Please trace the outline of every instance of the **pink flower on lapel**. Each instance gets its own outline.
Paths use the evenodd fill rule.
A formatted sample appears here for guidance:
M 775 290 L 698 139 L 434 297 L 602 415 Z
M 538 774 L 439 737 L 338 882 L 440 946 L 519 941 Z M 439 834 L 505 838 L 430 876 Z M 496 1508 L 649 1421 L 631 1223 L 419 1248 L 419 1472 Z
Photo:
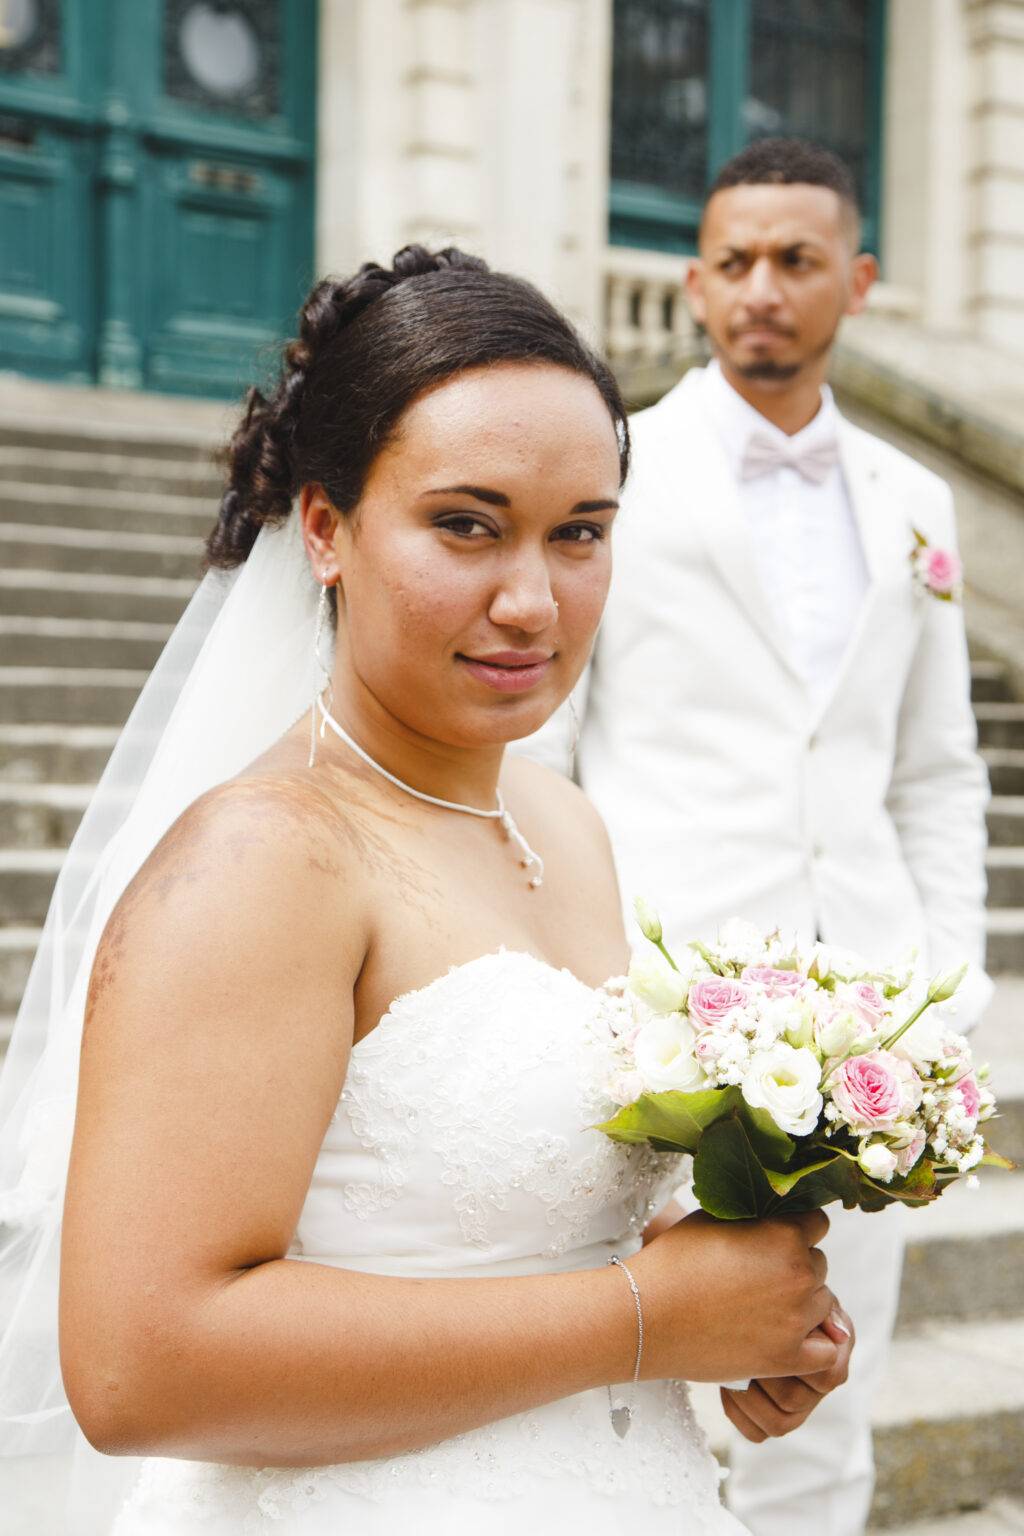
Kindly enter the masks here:
M 955 602 L 961 599 L 963 570 L 961 561 L 955 552 L 930 545 L 924 535 L 915 528 L 913 534 L 915 542 L 910 555 L 913 579 L 921 590 L 943 601 Z

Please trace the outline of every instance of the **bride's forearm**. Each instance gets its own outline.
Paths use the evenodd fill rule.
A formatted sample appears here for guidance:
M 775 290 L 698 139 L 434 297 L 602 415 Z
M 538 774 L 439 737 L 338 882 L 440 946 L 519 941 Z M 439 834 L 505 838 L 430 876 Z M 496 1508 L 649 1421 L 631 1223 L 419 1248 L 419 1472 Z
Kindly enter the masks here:
M 636 1345 L 636 1316 L 621 1273 L 603 1269 L 524 1278 L 439 1280 L 382 1277 L 290 1260 L 275 1260 L 239 1273 L 183 1306 L 159 1308 L 146 1324 L 116 1329 L 80 1391 L 69 1381 L 69 1396 L 86 1434 L 100 1449 L 116 1454 L 153 1454 L 247 1465 L 310 1465 L 382 1456 L 418 1447 L 560 1397 L 630 1376 Z

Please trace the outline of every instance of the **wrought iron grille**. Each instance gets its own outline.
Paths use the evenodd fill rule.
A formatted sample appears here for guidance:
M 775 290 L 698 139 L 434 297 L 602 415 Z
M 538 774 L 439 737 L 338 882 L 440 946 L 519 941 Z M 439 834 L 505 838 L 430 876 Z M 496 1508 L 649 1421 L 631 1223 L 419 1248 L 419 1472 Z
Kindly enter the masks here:
M 700 197 L 705 186 L 707 153 L 709 0 L 618 0 L 614 7 L 611 172 L 613 179 L 657 188 L 687 197 Z
M 834 149 L 851 168 L 863 203 L 866 244 L 877 244 L 881 121 L 880 102 L 885 0 L 637 0 L 614 0 L 610 228 L 611 242 L 671 250 L 692 250 L 701 199 L 721 162 L 755 137 L 782 134 L 807 137 Z
M 784 133 L 811 139 L 831 147 L 849 166 L 863 201 L 868 190 L 868 87 L 870 0 L 752 0 L 750 78 L 744 113 L 746 137 L 754 138 Z

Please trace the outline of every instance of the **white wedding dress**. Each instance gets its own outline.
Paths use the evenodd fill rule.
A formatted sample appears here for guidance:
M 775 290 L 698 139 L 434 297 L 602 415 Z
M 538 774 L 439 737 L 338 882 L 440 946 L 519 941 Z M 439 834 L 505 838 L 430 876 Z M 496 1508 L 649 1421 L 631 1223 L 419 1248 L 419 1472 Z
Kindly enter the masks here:
M 394 1003 L 375 1030 L 354 1047 L 343 1093 L 320 1152 L 290 1253 L 298 1259 L 379 1274 L 424 1277 L 518 1276 L 602 1266 L 613 1252 L 634 1252 L 648 1214 L 679 1180 L 677 1157 L 614 1144 L 591 1127 L 614 1110 L 603 1092 L 602 993 L 525 953 L 501 950 L 465 964 Z M 114 1526 L 113 1536 L 372 1536 L 580 1532 L 594 1536 L 736 1536 L 744 1529 L 719 1504 L 719 1474 L 681 1382 L 647 1382 L 638 1388 L 631 1432 L 621 1441 L 611 1428 L 607 1391 L 587 1391 L 416 1451 L 379 1460 L 298 1469 L 233 1467 L 165 1459 L 147 1460 Z M 623 1276 L 623 1308 L 634 1305 Z

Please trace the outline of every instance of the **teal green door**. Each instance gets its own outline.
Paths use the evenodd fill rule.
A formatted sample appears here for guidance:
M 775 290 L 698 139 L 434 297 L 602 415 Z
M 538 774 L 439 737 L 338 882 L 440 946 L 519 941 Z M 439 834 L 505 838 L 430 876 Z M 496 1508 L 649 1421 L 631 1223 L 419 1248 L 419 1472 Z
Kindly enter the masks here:
M 315 114 L 316 0 L 0 0 L 0 366 L 56 378 L 201 395 L 236 395 L 257 375 L 268 349 L 291 327 L 294 312 L 311 280 Z

